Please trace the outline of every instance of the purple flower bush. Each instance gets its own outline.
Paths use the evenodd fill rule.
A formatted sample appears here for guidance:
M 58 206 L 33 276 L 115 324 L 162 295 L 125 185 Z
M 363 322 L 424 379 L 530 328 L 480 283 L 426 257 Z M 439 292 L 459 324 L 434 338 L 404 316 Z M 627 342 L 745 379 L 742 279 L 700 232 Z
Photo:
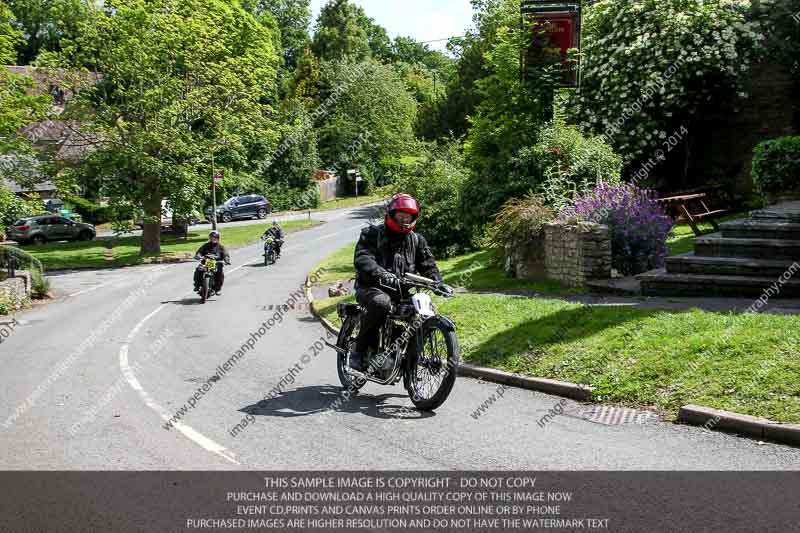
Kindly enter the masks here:
M 602 224 L 609 226 L 612 243 L 612 264 L 622 275 L 633 275 L 663 266 L 668 252 L 666 241 L 674 225 L 664 209 L 655 199 L 653 191 L 638 188 L 632 185 L 612 185 L 601 183 L 592 190 L 578 196 L 572 208 L 561 213 L 561 218 L 570 218 Z

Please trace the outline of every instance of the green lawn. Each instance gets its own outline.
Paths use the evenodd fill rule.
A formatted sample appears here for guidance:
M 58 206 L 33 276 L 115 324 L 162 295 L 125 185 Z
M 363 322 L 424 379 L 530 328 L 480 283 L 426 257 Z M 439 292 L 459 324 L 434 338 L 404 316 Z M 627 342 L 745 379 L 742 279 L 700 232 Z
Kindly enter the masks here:
M 592 385 L 598 401 L 637 407 L 655 407 L 674 417 L 680 406 L 691 403 L 769 418 L 781 422 L 800 424 L 800 316 L 713 313 L 694 309 L 682 311 L 642 309 L 631 306 L 590 306 L 554 299 L 528 298 L 483 294 L 460 294 L 450 300 L 434 298 L 438 309 L 456 322 L 464 360 L 477 365 L 502 369 L 523 374 Z M 346 258 L 352 259 L 352 249 L 339 251 L 325 261 L 330 269 L 322 283 L 344 278 L 349 270 L 343 265 Z M 463 266 L 485 257 L 478 253 L 439 263 L 450 280 L 470 271 Z M 509 285 L 492 270 L 475 269 L 469 285 L 489 290 L 493 279 L 502 289 Z M 338 301 L 353 299 L 349 297 L 316 300 L 313 307 L 336 324 L 335 308 Z
M 139 254 L 141 237 L 127 237 L 71 243 L 58 243 L 35 246 L 28 246 L 23 249 L 40 260 L 47 269 L 83 268 L 88 267 L 112 267 L 134 265 L 149 261 L 191 256 L 208 238 L 206 232 L 190 232 L 187 240 L 166 234 L 162 235 L 162 255 L 158 258 L 142 258 Z M 257 242 L 270 223 L 225 228 L 221 230 L 223 242 L 227 247 L 233 249 Z M 301 220 L 281 223 L 286 232 L 298 231 L 322 223 L 317 221 Z

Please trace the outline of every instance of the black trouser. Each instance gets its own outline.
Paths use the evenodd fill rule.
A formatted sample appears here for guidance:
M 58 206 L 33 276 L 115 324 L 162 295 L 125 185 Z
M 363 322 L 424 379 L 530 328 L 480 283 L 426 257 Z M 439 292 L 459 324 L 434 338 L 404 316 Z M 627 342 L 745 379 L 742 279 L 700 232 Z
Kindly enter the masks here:
M 220 262 L 218 262 L 217 267 L 214 278 L 214 286 L 213 290 L 217 292 L 221 291 L 224 283 L 224 275 L 223 264 Z M 194 274 L 194 284 L 195 290 L 199 289 L 202 282 L 202 276 L 204 269 L 199 265 Z
M 281 249 L 283 242 L 283 240 L 279 239 L 276 239 L 274 246 L 275 246 L 276 253 L 279 257 L 281 253 Z
M 370 348 L 377 350 L 378 346 L 378 335 L 381 327 L 385 322 L 392 306 L 392 301 L 390 295 L 378 288 L 370 287 L 358 289 L 356 297 L 359 304 L 365 307 L 366 313 L 362 316 L 359 334 L 357 338 L 356 347 L 356 351 L 365 356 Z

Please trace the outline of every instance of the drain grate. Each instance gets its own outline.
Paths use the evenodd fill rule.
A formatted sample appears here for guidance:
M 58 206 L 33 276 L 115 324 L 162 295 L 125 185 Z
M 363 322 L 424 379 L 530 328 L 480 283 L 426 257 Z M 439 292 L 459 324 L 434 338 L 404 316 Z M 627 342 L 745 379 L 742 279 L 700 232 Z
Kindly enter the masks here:
M 310 305 L 307 303 L 296 303 L 291 305 L 287 304 L 271 305 L 261 306 L 262 311 L 281 311 L 285 312 L 294 311 L 307 311 L 310 309 Z
M 595 423 L 609 426 L 613 426 L 629 424 L 644 424 L 656 422 L 661 419 L 656 413 L 629 408 L 609 406 L 593 406 L 569 415 L 574 417 L 579 418 Z

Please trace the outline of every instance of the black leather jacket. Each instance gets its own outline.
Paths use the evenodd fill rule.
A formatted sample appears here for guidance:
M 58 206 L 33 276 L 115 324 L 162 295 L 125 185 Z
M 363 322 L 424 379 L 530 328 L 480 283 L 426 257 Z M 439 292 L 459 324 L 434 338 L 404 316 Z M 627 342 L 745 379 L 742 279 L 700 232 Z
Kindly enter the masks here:
M 391 231 L 383 224 L 363 229 L 355 249 L 354 262 L 356 273 L 356 289 L 367 287 L 377 287 L 380 275 L 387 271 L 400 276 L 406 273 L 415 273 L 441 282 L 441 275 L 431 251 L 424 237 L 416 233 L 400 234 Z
M 218 243 L 216 244 L 209 242 L 207 242 L 199 249 L 195 255 L 197 257 L 203 257 L 207 255 L 211 255 L 216 257 L 220 260 L 228 262 L 230 261 L 230 256 L 227 250 L 223 245 Z

